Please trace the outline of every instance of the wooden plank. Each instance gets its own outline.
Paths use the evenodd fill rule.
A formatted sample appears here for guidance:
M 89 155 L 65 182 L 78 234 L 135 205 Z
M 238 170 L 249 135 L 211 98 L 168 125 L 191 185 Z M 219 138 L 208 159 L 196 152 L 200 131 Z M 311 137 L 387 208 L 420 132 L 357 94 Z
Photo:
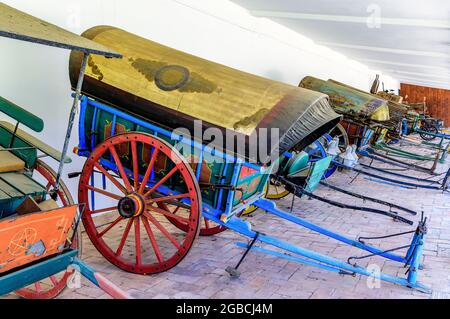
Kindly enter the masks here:
M 41 193 L 45 193 L 45 188 L 41 185 L 29 177 L 21 173 L 0 173 L 0 179 L 8 184 L 25 195 L 32 195 Z
M 34 168 L 36 164 L 37 158 L 37 149 L 33 147 L 28 143 L 16 136 L 16 138 L 14 138 L 11 152 L 16 156 L 25 162 L 25 166 L 30 169 Z M 0 126 L 0 146 L 8 149 L 11 145 L 12 137 L 13 137 L 12 133 L 8 130 Z
M 0 189 L 0 201 L 2 201 L 10 199 L 11 197 Z
M 60 162 L 62 155 L 59 151 L 35 137 L 24 131 L 19 128 L 16 133 L 17 137 L 28 143 L 30 146 L 34 147 L 43 153 Z M 13 124 L 6 121 L 0 121 L 0 127 L 5 129 L 13 134 L 15 126 Z M 71 158 L 66 156 L 65 163 L 71 163 Z
M 2 147 L 0 145 L 0 173 L 8 172 L 17 171 L 23 170 L 25 167 L 25 162 L 23 161 L 12 153 L 8 151 L 4 151 Z
M 109 49 L 105 46 L 94 42 L 50 23 L 40 19 L 2 3 L 0 3 L 0 36 L 36 43 L 87 53 L 102 55 L 109 57 L 122 57 L 119 53 Z
M 427 105 L 428 111 L 430 116 L 444 120 L 444 127 L 450 127 L 450 90 L 443 89 L 439 89 L 435 88 L 401 83 L 401 95 L 404 96 L 408 95 L 407 101 L 411 103 L 416 103 L 423 102 L 423 98 L 426 97 L 427 99 Z
M 24 194 L 17 189 L 12 186 L 1 179 L 0 180 L 0 189 L 11 198 L 23 197 L 26 194 Z

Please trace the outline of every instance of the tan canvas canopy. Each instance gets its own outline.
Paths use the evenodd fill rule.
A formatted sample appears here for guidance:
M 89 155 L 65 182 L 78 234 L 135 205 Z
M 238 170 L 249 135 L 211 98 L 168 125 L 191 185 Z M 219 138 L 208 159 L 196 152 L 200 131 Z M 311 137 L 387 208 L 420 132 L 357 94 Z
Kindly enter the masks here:
M 102 45 L 68 31 L 57 26 L 6 5 L 0 2 L 0 36 L 25 41 L 61 48 L 83 52 L 87 54 L 96 54 L 108 57 L 122 57 L 119 53 L 113 51 Z
M 254 144 L 270 146 L 283 152 L 295 147 L 300 149 L 308 145 L 335 126 L 342 119 L 330 106 L 326 95 L 251 74 L 191 55 L 117 28 L 108 26 L 96 26 L 84 32 L 83 36 L 101 44 L 107 45 L 123 53 L 124 59 L 111 61 L 100 57 L 92 56 L 89 61 L 82 92 L 124 110 L 143 117 L 171 129 L 184 128 L 194 131 L 194 121 L 201 120 L 203 129 L 217 128 L 225 132 L 233 132 L 246 140 L 247 145 Z M 79 76 L 81 57 L 79 53 L 72 53 L 69 65 L 71 82 L 74 87 Z M 269 136 L 263 136 L 260 129 L 279 130 L 279 141 L 271 141 Z M 254 143 L 250 138 L 255 132 L 259 143 Z M 236 153 L 245 157 L 251 156 L 238 150 Z M 226 149 L 232 153 L 236 150 Z

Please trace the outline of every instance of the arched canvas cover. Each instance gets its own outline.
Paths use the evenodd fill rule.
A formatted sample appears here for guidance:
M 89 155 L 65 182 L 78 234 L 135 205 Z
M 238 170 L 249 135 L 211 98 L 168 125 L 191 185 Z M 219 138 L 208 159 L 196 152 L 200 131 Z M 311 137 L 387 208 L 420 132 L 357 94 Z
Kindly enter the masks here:
M 407 115 L 409 110 L 409 106 L 394 101 L 386 99 L 380 92 L 376 94 L 372 94 L 345 84 L 338 81 L 332 79 L 328 79 L 328 81 L 339 85 L 347 87 L 365 94 L 369 94 L 377 98 L 383 99 L 387 101 L 387 103 L 389 110 L 389 121 L 384 122 L 383 124 L 394 130 L 398 129 L 401 122 Z
M 312 77 L 307 75 L 299 84 L 300 87 L 309 89 L 326 94 L 330 97 L 330 103 L 337 112 L 358 120 L 365 120 L 367 119 L 381 122 L 389 120 L 389 109 L 385 100 L 374 96 L 368 93 L 364 93 L 346 86 Z
M 171 129 L 186 128 L 193 130 L 194 120 L 202 120 L 203 129 L 210 127 L 232 132 L 245 138 L 247 146 L 251 142 L 250 136 L 256 132 L 260 143 L 269 143 L 271 152 L 279 148 L 279 153 L 296 146 L 302 149 L 332 128 L 339 122 L 340 116 L 332 110 L 325 95 L 233 69 L 162 45 L 117 28 L 106 26 L 98 26 L 88 30 L 82 34 L 89 39 L 112 48 L 125 56 L 121 61 L 114 61 L 99 57 L 91 57 L 83 88 L 84 94 L 97 98 Z M 70 59 L 70 78 L 73 86 L 78 75 L 80 64 L 80 54 L 73 52 Z M 267 138 L 258 133 L 260 128 L 279 128 L 280 141 L 270 141 L 270 133 Z M 251 155 L 236 149 L 230 149 L 225 146 L 227 151 L 249 158 Z

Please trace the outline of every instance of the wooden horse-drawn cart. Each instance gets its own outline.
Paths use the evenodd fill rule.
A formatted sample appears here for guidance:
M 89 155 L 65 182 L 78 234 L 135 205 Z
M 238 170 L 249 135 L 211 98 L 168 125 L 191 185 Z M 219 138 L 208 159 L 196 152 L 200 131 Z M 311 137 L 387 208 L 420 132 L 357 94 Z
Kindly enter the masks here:
M 238 244 L 246 249 L 270 254 L 342 274 L 360 274 L 422 290 L 427 290 L 416 278 L 426 232 L 425 220 L 414 230 L 411 245 L 390 250 L 382 250 L 322 228 L 292 214 L 279 210 L 273 202 L 263 198 L 268 178 L 275 170 L 281 154 L 289 159 L 289 152 L 300 152 L 335 126 L 342 118 L 332 110 L 325 95 L 244 73 L 161 45 L 113 27 L 102 26 L 90 29 L 82 35 L 100 44 L 105 44 L 125 55 L 123 60 L 107 60 L 101 57 L 93 57 L 89 60 L 81 102 L 79 129 L 79 144 L 74 152 L 87 158 L 82 172 L 71 173 L 71 177 L 80 176 L 78 201 L 86 206 L 82 219 L 87 233 L 94 245 L 103 256 L 119 268 L 133 273 L 150 274 L 164 271 L 178 264 L 191 249 L 197 234 L 210 235 L 229 229 L 250 238 L 251 244 Z M 400 263 L 410 269 L 407 278 L 375 273 L 352 262 L 352 257 L 346 262 L 296 246 L 259 231 L 253 230 L 251 224 L 240 217 L 240 213 L 252 205 L 296 224 L 362 250 Z M 70 72 L 73 87 L 78 76 L 81 63 L 80 55 L 76 52 L 71 55 Z M 313 175 L 321 176 L 328 167 L 331 158 L 326 157 L 317 162 L 311 174 L 303 175 L 307 179 Z M 302 179 L 300 171 L 284 178 Z M 405 255 L 397 255 L 392 251 L 406 249 Z M 227 269 L 233 275 L 238 274 L 237 267 Z M 278 250 L 258 246 L 258 242 L 266 244 Z M 257 153 L 250 152 L 256 145 Z
M 128 296 L 118 288 L 77 258 L 81 245 L 78 223 L 80 216 L 68 189 L 60 178 L 63 166 L 71 160 L 65 156 L 79 96 L 79 90 L 75 97 L 64 147 L 62 153 L 21 129 L 19 124 L 35 132 L 41 132 L 45 126 L 43 120 L 4 98 L 0 97 L 0 111 L 16 122 L 13 124 L 7 121 L 0 121 L 0 296 L 12 292 L 26 298 L 52 298 L 57 296 L 66 286 L 71 276 L 76 270 L 114 297 L 123 298 Z M 96 54 L 108 57 L 120 57 L 120 55 L 100 45 L 10 7 L 0 3 L 0 36 L 20 40 L 78 51 L 85 55 Z M 50 157 L 60 163 L 58 173 L 43 161 L 42 157 Z M 76 87 L 81 88 L 83 76 Z
M 306 77 L 301 81 L 300 86 L 330 95 L 332 107 L 339 113 L 345 115 L 341 126 L 332 133 L 325 142 L 330 142 L 333 135 L 339 138 L 339 146 L 343 152 L 350 142 L 358 146 L 358 155 L 367 157 L 373 160 L 404 168 L 417 170 L 433 175 L 438 162 L 444 162 L 450 145 L 444 145 L 445 137 L 441 135 L 441 142 L 434 147 L 436 153 L 432 155 L 425 155 L 403 150 L 392 145 L 394 140 L 403 140 L 400 136 L 402 128 L 402 122 L 408 114 L 408 107 L 402 104 L 385 100 L 378 96 L 368 93 L 333 80 L 324 81 L 313 77 Z M 362 164 L 362 167 L 354 168 L 356 172 L 367 175 L 390 185 L 398 185 L 402 187 L 423 188 L 442 190 L 446 188 L 446 184 L 429 178 L 425 179 L 398 173 L 388 169 L 374 167 Z M 400 160 L 395 157 L 425 162 L 433 162 L 433 166 L 430 168 Z M 431 132 L 423 132 L 434 136 Z M 343 166 L 333 162 L 337 166 Z

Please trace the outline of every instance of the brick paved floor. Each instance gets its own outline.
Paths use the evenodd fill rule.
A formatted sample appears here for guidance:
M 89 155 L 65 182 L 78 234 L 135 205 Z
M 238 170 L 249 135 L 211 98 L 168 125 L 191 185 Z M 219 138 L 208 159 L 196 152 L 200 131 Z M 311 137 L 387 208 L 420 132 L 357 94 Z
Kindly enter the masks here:
M 107 262 L 96 250 L 84 234 L 83 239 L 83 259 L 88 263 L 136 298 L 446 298 L 450 297 L 450 195 L 434 190 L 401 188 L 372 181 L 361 175 L 349 184 L 355 176 L 355 172 L 338 172 L 330 179 L 330 183 L 364 194 L 381 198 L 418 211 L 424 211 L 429 220 L 428 231 L 423 260 L 424 268 L 419 274 L 419 280 L 433 288 L 433 294 L 429 295 L 400 286 L 383 282 L 379 288 L 369 288 L 367 277 L 340 275 L 309 266 L 254 252 L 250 252 L 240 269 L 241 277 L 232 279 L 225 271 L 226 266 L 235 265 L 243 251 L 235 245 L 236 241 L 248 241 L 229 230 L 213 237 L 200 237 L 186 258 L 176 267 L 159 275 L 144 276 L 124 272 Z M 363 212 L 340 209 L 315 200 L 296 199 L 293 213 L 309 221 L 354 238 L 361 236 L 377 236 L 410 230 L 410 226 L 394 221 L 387 217 Z M 257 210 L 247 220 L 251 222 L 254 229 L 279 237 L 299 246 L 346 260 L 350 256 L 365 254 L 353 248 Z M 66 289 L 60 298 L 109 298 L 104 293 L 83 279 L 81 289 Z M 375 265 L 388 274 L 404 275 L 405 270 L 400 264 L 377 257 L 373 257 L 357 262 L 361 266 Z M 362 201 L 336 192 L 321 186 L 317 191 L 318 195 L 348 203 L 359 205 Z M 408 244 L 410 236 L 403 238 L 390 238 L 383 240 L 380 246 L 387 248 Z M 291 196 L 277 202 L 279 208 L 290 210 Z M 409 175 L 426 176 L 420 173 L 408 171 Z M 417 221 L 419 216 L 402 215 Z M 377 207 L 381 206 L 366 203 L 367 206 Z M 13 294 L 5 298 L 16 298 Z M 124 250 L 131 248 L 128 244 Z

